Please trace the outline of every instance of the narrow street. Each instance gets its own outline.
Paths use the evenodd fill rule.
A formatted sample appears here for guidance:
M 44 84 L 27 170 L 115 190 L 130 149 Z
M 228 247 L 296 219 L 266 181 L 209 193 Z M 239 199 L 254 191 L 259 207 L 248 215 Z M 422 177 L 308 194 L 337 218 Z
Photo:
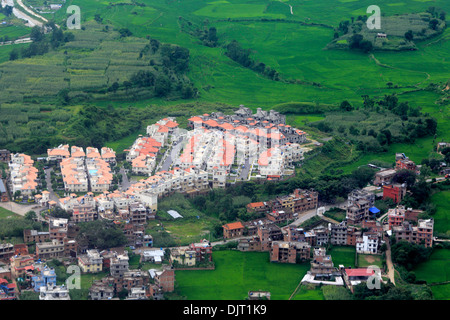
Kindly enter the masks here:
M 388 270 L 387 271 L 387 275 L 388 275 L 391 282 L 395 285 L 395 271 L 391 256 L 391 251 L 390 242 L 388 238 L 386 241 L 387 249 L 385 253 L 386 255 L 386 262 Z

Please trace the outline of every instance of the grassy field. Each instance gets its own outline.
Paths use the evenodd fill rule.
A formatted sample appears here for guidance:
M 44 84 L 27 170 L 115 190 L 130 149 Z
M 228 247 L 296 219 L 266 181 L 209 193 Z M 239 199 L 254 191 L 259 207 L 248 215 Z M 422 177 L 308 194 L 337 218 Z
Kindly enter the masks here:
M 450 284 L 447 284 L 443 285 L 431 286 L 431 291 L 432 289 L 434 299 L 439 300 L 450 300 Z
M 2 207 L 0 207 L 0 220 L 2 219 L 6 219 L 10 217 L 17 216 L 19 216 L 15 214 L 15 213 Z
M 434 233 L 441 233 L 450 234 L 450 219 L 449 215 L 450 209 L 450 191 L 443 191 L 433 195 L 431 198 L 432 203 L 436 204 L 437 211 L 433 217 L 435 222 L 434 225 Z
M 375 255 L 370 255 L 358 254 L 358 267 L 368 267 L 374 265 L 379 267 L 382 268 L 382 260 L 381 256 Z
M 350 267 L 354 268 L 355 266 L 355 255 L 356 249 L 355 247 L 339 246 L 335 246 L 337 247 L 332 247 L 332 249 L 327 251 L 327 254 L 331 255 L 334 265 L 334 266 L 338 267 L 339 265 L 343 265 L 347 268 Z
M 218 251 L 213 253 L 213 258 L 216 268 L 214 271 L 176 271 L 176 292 L 190 300 L 244 300 L 248 295 L 248 291 L 254 290 L 271 291 L 271 300 L 287 300 L 294 291 L 299 283 L 311 266 L 308 264 L 281 264 L 269 263 L 269 253 L 251 252 L 227 251 Z
M 199 0 L 192 0 L 180 2 L 163 2 L 155 0 L 143 0 L 144 7 L 129 1 L 69 1 L 53 15 L 58 23 L 63 23 L 67 16 L 64 9 L 71 4 L 79 5 L 82 11 L 82 26 L 88 27 L 95 14 L 100 14 L 104 26 L 108 24 L 116 29 L 128 27 L 135 37 L 144 39 L 147 35 L 164 42 L 177 44 L 190 49 L 190 68 L 188 75 L 199 90 L 199 97 L 195 100 L 208 103 L 219 102 L 235 105 L 244 104 L 253 109 L 260 107 L 267 109 L 279 103 L 294 101 L 337 104 L 346 99 L 355 105 L 362 105 L 361 95 L 366 94 L 380 98 L 386 94 L 397 93 L 411 104 L 436 117 L 439 124 L 436 140 L 450 139 L 448 119 L 448 106 L 439 106 L 434 103 L 442 97 L 443 92 L 423 91 L 429 84 L 447 82 L 450 69 L 450 64 L 446 57 L 450 49 L 450 31 L 446 30 L 441 36 L 416 44 L 419 50 L 404 52 L 375 52 L 373 56 L 357 52 L 330 50 L 323 50 L 333 37 L 333 29 L 342 21 L 360 15 L 366 14 L 365 9 L 372 4 L 369 0 L 353 1 L 307 1 L 293 0 L 285 2 L 255 0 L 251 1 L 243 0 L 204 2 Z M 45 55 L 41 58 L 27 59 L 26 67 L 37 75 L 16 80 L 24 75 L 13 70 L 26 66 L 18 63 L 0 65 L 5 70 L 8 83 L 33 83 L 31 92 L 39 94 L 48 90 L 62 89 L 69 83 L 72 88 L 103 85 L 115 79 L 123 80 L 125 65 L 115 66 L 117 54 L 123 62 L 131 53 L 117 50 L 120 42 L 110 43 L 106 41 L 100 50 L 88 53 L 96 40 L 90 40 L 95 34 L 87 31 L 76 31 L 85 41 L 77 40 L 69 46 L 70 55 L 67 61 L 62 60 L 62 53 Z M 235 39 L 245 48 L 250 50 L 252 58 L 274 68 L 286 79 L 297 79 L 305 83 L 293 84 L 270 80 L 251 70 L 241 66 L 227 57 L 222 46 L 214 48 L 203 46 L 197 38 L 182 31 L 179 17 L 205 28 L 216 27 L 221 46 Z M 393 153 L 400 151 L 406 153 L 414 161 L 419 162 L 429 154 L 436 142 L 431 138 L 418 139 L 414 144 L 393 144 L 385 154 L 360 154 L 357 161 L 350 161 L 342 167 L 344 174 L 375 159 L 391 162 Z M 423 12 L 431 5 L 450 12 L 450 4 L 443 0 L 430 2 L 406 0 L 393 6 L 390 1 L 384 0 L 378 2 L 384 16 L 414 12 Z M 324 115 L 316 114 L 288 117 L 288 122 L 299 127 L 323 119 Z M 137 106 L 153 104 L 170 106 L 180 102 L 161 99 L 148 99 L 132 103 Z M 132 135 L 117 141 L 107 143 L 120 151 L 127 147 L 136 136 Z M 316 159 L 309 174 L 313 175 L 322 170 L 329 159 Z M 7 98 L 22 99 L 21 88 L 9 88 Z M 101 101 L 98 105 L 128 106 L 129 102 Z M 349 148 L 342 153 L 342 159 L 352 159 L 357 154 Z M 9 54 L 4 48 L 0 48 L 0 61 Z M 106 61 L 110 61 L 106 78 L 102 74 Z M 46 77 L 46 68 L 51 65 L 52 78 Z M 64 65 L 71 76 L 62 78 Z M 386 82 L 392 82 L 397 88 L 388 89 Z M 310 85 L 313 81 L 321 86 Z M 288 4 L 292 6 L 291 14 Z
M 314 286 L 310 287 L 307 286 L 302 284 L 300 288 L 292 299 L 293 300 L 325 300 L 321 288 L 315 287 Z
M 425 280 L 428 284 L 432 283 L 450 281 L 450 250 L 446 249 L 434 249 L 434 250 L 429 260 L 425 262 L 420 264 L 413 270 L 415 272 L 417 280 Z

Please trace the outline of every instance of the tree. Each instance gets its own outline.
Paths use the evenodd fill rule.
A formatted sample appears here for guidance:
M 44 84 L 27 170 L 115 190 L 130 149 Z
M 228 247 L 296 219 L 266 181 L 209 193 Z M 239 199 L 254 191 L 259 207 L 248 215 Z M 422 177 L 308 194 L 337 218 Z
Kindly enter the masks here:
M 403 169 L 396 172 L 392 179 L 393 182 L 401 184 L 406 183 L 409 189 L 411 187 L 415 184 L 416 179 L 416 175 L 414 171 L 409 170 L 405 169 Z
M 15 190 L 14 196 L 13 194 L 14 200 L 15 200 L 21 196 L 21 192 L 22 191 L 18 190 L 16 192 Z
M 346 100 L 344 101 L 340 104 L 340 109 L 346 111 L 352 111 L 353 109 L 352 105 Z
M 103 220 L 96 220 L 89 222 L 84 222 L 79 224 L 80 227 L 80 231 L 76 238 L 80 245 L 86 246 L 90 248 L 96 248 L 100 250 L 106 249 L 114 247 L 118 247 L 127 244 L 127 239 L 122 230 L 111 221 Z
M 421 245 L 404 241 L 400 241 L 391 246 L 391 249 L 393 262 L 405 267 L 409 271 L 413 269 L 416 265 L 420 263 L 428 260 L 432 252 L 432 248 L 427 248 Z
M 17 60 L 19 57 L 19 50 L 16 48 L 15 48 L 10 52 L 9 59 L 9 60 L 14 61 L 12 60 Z
M 38 26 L 34 26 L 31 31 L 30 36 L 31 40 L 34 42 L 38 42 L 44 39 L 44 34 L 42 28 L 41 28 Z
M 430 19 L 429 26 L 432 30 L 437 30 L 437 26 L 439 25 L 439 20 L 435 19 L 432 19 L 431 21 Z
M 406 32 L 404 36 L 407 41 L 412 41 L 414 39 L 414 35 L 412 31 L 413 30 L 410 30 Z
M 24 218 L 25 216 L 25 219 L 30 220 L 34 220 L 38 217 L 37 216 L 35 211 L 29 211 L 25 214 Z
M 359 47 L 363 52 L 367 53 L 373 50 L 373 45 L 371 41 L 367 40 L 364 40 L 360 42 Z

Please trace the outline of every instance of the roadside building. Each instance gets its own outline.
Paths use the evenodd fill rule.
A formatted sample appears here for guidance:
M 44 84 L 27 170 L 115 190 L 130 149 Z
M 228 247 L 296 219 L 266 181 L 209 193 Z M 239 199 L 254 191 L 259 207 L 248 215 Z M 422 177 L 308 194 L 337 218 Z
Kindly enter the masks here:
M 235 222 L 233 223 L 229 223 L 225 225 L 221 226 L 223 227 L 223 235 L 225 239 L 229 239 L 233 238 L 240 237 L 242 236 L 244 231 L 244 227 L 242 223 L 240 222 Z

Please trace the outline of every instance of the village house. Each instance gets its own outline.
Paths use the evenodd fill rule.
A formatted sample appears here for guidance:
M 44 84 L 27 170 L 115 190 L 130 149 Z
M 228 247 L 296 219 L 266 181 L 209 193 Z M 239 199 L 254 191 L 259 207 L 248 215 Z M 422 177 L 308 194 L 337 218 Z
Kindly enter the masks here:
M 348 196 L 348 205 L 347 210 L 346 217 L 348 224 L 358 224 L 365 220 L 369 219 L 373 219 L 375 217 L 371 214 L 370 210 L 374 205 L 375 200 L 375 196 L 373 193 L 363 190 L 353 190 Z
M 94 249 L 86 250 L 86 254 L 80 255 L 78 257 L 78 265 L 83 273 L 97 273 L 102 271 L 103 263 L 103 258 L 100 254 L 98 250 Z
M 270 262 L 289 263 L 297 263 L 297 261 L 308 260 L 310 259 L 310 251 L 311 247 L 308 243 L 304 242 L 293 242 L 277 241 L 273 241 L 271 246 L 270 255 Z
M 40 291 L 39 300 L 70 300 L 69 290 L 63 285 L 61 286 L 56 286 L 56 285 L 52 283 L 48 283 L 47 285 L 40 288 Z
M 402 226 L 403 222 L 406 221 L 416 221 L 418 220 L 418 216 L 424 211 L 420 210 L 414 210 L 411 208 L 406 208 L 403 206 L 398 206 L 395 208 L 389 209 L 388 212 L 388 219 L 389 231 L 390 229 L 391 231 L 394 226 Z
M 251 238 L 239 239 L 237 249 L 240 251 L 260 251 L 262 250 L 261 246 L 261 242 L 259 238 L 260 237 L 255 236 Z
M 172 248 L 171 251 L 170 258 L 170 262 L 173 263 L 175 262 L 180 265 L 187 266 L 195 266 L 196 262 L 196 253 L 194 250 L 183 248 Z
M 111 300 L 114 296 L 114 288 L 105 283 L 104 283 L 100 280 L 96 280 L 92 285 L 89 290 L 89 296 L 91 300 Z
M 375 176 L 373 184 L 376 186 L 381 186 L 386 184 L 390 184 L 393 178 L 397 171 L 394 169 L 384 169 L 386 170 L 377 171 L 379 172 L 375 173 Z
M 59 241 L 55 239 L 50 242 L 46 242 L 38 243 L 36 245 L 36 257 L 42 260 L 50 260 L 56 258 L 60 258 L 65 256 L 65 246 L 63 241 Z
M 0 162 L 10 163 L 8 162 L 10 162 L 11 154 L 9 150 L 5 149 L 0 149 Z
M 212 261 L 212 247 L 210 243 L 210 242 L 203 238 L 202 242 L 198 243 L 192 243 L 189 245 L 189 249 L 195 252 L 196 262 L 200 262 L 205 260 Z
M 392 226 L 392 232 L 395 237 L 397 241 L 406 241 L 412 243 L 423 245 L 428 248 L 432 247 L 433 241 L 433 237 L 434 219 L 419 219 L 416 226 L 412 225 L 409 221 L 404 221 L 401 226 Z
M 377 278 L 381 283 L 381 274 L 377 274 L 374 269 L 368 268 L 345 268 L 343 274 L 344 280 L 347 286 L 351 291 L 353 294 L 354 290 L 354 286 L 358 285 L 358 284 L 366 282 L 370 279 L 373 278 Z
M 389 198 L 393 200 L 396 204 L 400 203 L 406 195 L 406 192 L 407 188 L 406 184 L 393 184 L 389 185 L 383 185 L 383 200 L 385 200 Z
M 20 277 L 30 281 L 33 275 L 34 267 L 34 259 L 32 255 L 27 254 L 25 255 L 16 255 L 11 257 L 10 259 L 11 275 L 13 279 L 18 278 Z
M 48 232 L 41 232 L 41 231 L 25 229 L 23 232 L 23 236 L 25 244 L 26 243 L 30 243 L 35 242 L 35 243 L 48 241 L 50 238 L 50 233 Z
M 223 235 L 224 239 L 229 239 L 233 238 L 240 237 L 242 236 L 244 231 L 244 227 L 242 223 L 240 222 L 232 222 L 234 223 L 229 223 L 222 226 L 223 228 Z

